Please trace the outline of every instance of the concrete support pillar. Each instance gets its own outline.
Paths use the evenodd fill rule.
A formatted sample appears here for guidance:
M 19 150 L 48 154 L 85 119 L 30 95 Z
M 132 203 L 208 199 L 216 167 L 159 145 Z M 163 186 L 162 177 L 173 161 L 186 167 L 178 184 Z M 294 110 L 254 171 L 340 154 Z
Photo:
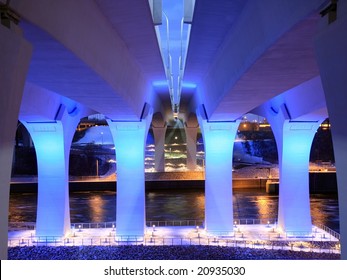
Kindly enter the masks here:
M 158 172 L 164 172 L 165 170 L 165 154 L 164 150 L 165 146 L 165 136 L 167 128 L 166 124 L 165 123 L 163 124 L 165 125 L 156 127 L 157 126 L 152 125 L 153 135 L 154 135 L 155 147 L 155 170 Z
M 321 27 L 315 41 L 315 48 L 323 86 L 324 89 L 331 127 L 332 137 L 334 149 L 338 188 L 339 214 L 341 241 L 341 259 L 347 259 L 347 166 L 347 138 L 346 119 L 347 97 L 347 38 L 345 35 L 347 28 L 347 1 L 337 1 L 337 19 L 329 24 L 327 16 L 322 18 Z
M 239 126 L 240 121 L 228 122 L 209 122 L 198 110 L 197 115 L 203 136 L 205 149 L 205 228 L 209 233 L 219 235 L 221 234 L 226 235 L 233 233 L 233 210 L 232 177 L 233 150 L 235 137 Z
M 309 194 L 309 158 L 313 139 L 318 128 L 321 123 L 327 116 L 322 85 L 319 77 L 316 77 L 301 84 L 294 87 L 265 103 L 253 112 L 266 117 L 270 124 L 276 140 L 278 155 L 280 175 L 279 200 L 278 221 L 281 229 L 288 232 L 311 232 L 312 228 Z
M 70 225 L 68 190 L 68 177 L 65 154 L 63 125 L 61 121 L 55 121 L 43 123 L 39 122 L 38 123 L 22 121 L 28 130 L 33 140 L 36 152 L 38 167 L 38 195 L 36 225 L 36 236 L 63 236 L 69 231 Z
M 287 232 L 293 232 L 310 233 L 312 230 L 312 225 L 310 209 L 309 186 L 309 158 L 313 139 L 318 128 L 321 122 L 294 122 L 286 119 L 283 124 L 282 133 L 282 143 L 277 142 L 278 146 L 279 158 L 281 160 L 280 169 L 279 205 L 278 214 L 278 224 L 281 229 Z
M 197 166 L 197 155 L 196 157 L 197 149 L 197 135 L 199 127 L 199 124 L 195 113 L 190 113 L 185 123 L 185 130 L 187 146 L 187 169 L 190 170 L 195 170 Z
M 271 125 L 276 141 L 278 153 L 280 182 L 279 191 L 278 220 L 278 224 L 281 230 L 289 232 L 305 232 L 307 233 L 312 231 L 312 225 L 310 209 L 309 186 L 309 158 L 313 139 L 321 121 L 292 121 L 290 117 L 289 109 L 285 103 L 273 101 L 274 105 L 268 104 L 263 112 Z
M 65 236 L 70 230 L 69 186 L 69 159 L 71 143 L 77 126 L 80 120 L 80 110 L 76 107 L 69 113 L 64 104 L 61 104 L 56 115 L 56 119 L 51 121 L 42 122 L 28 121 L 21 120 L 23 124 L 27 129 L 33 140 L 36 152 L 38 167 L 38 198 L 36 224 L 36 236 Z
M 196 155 L 197 151 L 197 140 L 198 126 L 194 127 L 188 127 L 186 123 L 185 128 L 185 130 L 187 146 L 187 169 L 190 170 L 194 171 L 196 169 L 197 163 L 197 159 Z
M 32 49 L 31 45 L 23 39 L 21 35 L 6 27 L 0 24 L 0 86 L 0 126 L 2 130 L 0 134 L 0 202 L 0 259 L 7 259 L 8 220 L 9 198 L 10 182 L 14 143 L 15 145 L 15 135 L 22 96 L 25 80 L 31 57 Z
M 117 195 L 116 218 L 116 232 L 117 236 L 143 236 L 145 231 L 145 183 L 144 162 L 145 144 L 149 127 L 152 117 L 151 111 L 146 118 L 136 122 L 122 122 L 107 120 L 112 134 L 116 149 L 117 171 Z
M 165 138 L 167 127 L 167 125 L 161 113 L 160 112 L 156 112 L 153 116 L 152 121 L 152 129 L 154 137 L 155 145 L 155 170 L 158 172 L 164 172 L 165 170 L 165 150 L 164 152 L 165 144 Z

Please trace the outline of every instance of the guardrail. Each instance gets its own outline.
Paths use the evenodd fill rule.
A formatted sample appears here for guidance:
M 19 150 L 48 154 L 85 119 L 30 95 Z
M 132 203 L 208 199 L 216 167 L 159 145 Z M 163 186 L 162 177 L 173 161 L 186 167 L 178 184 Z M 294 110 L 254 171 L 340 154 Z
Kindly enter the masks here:
M 262 224 L 267 225 L 265 224 L 271 225 L 276 225 L 277 223 L 277 219 L 271 218 L 269 219 L 234 219 L 234 225 L 260 225 Z
M 310 242 L 294 242 L 286 240 L 245 240 L 229 239 L 207 238 L 195 238 L 173 237 L 169 238 L 155 237 L 131 236 L 119 236 L 72 238 L 63 238 L 51 236 L 41 237 L 24 238 L 10 239 L 8 242 L 8 247 L 27 246 L 106 246 L 143 245 L 148 246 L 177 246 L 188 245 L 234 247 L 275 250 L 287 250 L 308 252 L 329 253 L 333 253 L 340 254 L 340 244 L 337 242 L 327 242 L 319 243 L 314 241 Z
M 199 226 L 199 227 L 203 225 L 205 221 L 201 220 L 179 220 L 163 221 L 157 220 L 159 221 L 146 221 L 146 225 L 149 227 L 158 226 L 158 227 L 163 226 L 167 227 L 168 226 L 195 226 L 193 227 Z
M 153 220 L 146 221 L 146 226 L 150 227 L 155 226 L 195 226 L 203 227 L 204 223 L 204 220 L 189 219 L 187 220 L 168 220 L 164 221 L 160 220 L 153 221 Z M 84 222 L 80 223 L 71 223 L 71 229 L 86 229 L 109 228 L 114 228 L 116 225 L 116 221 L 109 222 L 85 223 Z M 276 224 L 277 220 L 275 219 L 234 219 L 234 226 L 241 225 L 247 225 L 272 224 Z M 9 222 L 9 230 L 28 229 L 35 229 L 35 222 Z
M 303 237 L 307 238 L 316 237 L 317 233 L 317 228 L 321 229 L 327 233 L 329 237 L 326 237 L 325 234 L 321 234 L 321 240 L 332 240 L 331 237 L 333 237 L 340 241 L 340 234 L 334 231 L 326 226 L 322 225 L 316 225 L 312 232 L 290 232 L 280 233 L 281 236 L 286 238 L 295 237 Z M 199 220 L 191 219 L 189 220 L 182 220 L 160 221 L 161 220 L 153 221 L 146 221 L 146 226 L 150 228 L 154 226 L 156 227 L 181 226 L 188 226 L 204 228 L 204 220 Z M 71 229 L 77 231 L 85 229 L 96 229 L 111 228 L 112 230 L 116 230 L 116 221 L 110 221 L 112 222 L 90 223 L 71 223 Z M 278 224 L 276 219 L 234 219 L 234 231 L 240 225 L 262 225 L 262 224 L 274 227 Z M 35 230 L 35 222 L 9 222 L 9 231 L 24 230 Z M 216 234 L 222 236 L 224 235 L 228 236 L 230 234 L 228 232 L 224 233 Z
M 24 230 L 34 230 L 35 228 L 36 223 L 34 222 L 10 222 L 9 221 L 8 226 L 9 231 Z
M 173 237 L 156 235 L 132 236 L 116 236 L 116 222 L 90 223 L 72 223 L 73 235 L 68 237 L 44 236 L 36 236 L 32 233 L 30 237 L 24 237 L 10 238 L 8 241 L 8 247 L 17 246 L 100 246 L 137 245 L 164 245 L 168 246 L 173 245 L 211 245 L 241 247 L 272 249 L 284 249 L 317 252 L 321 252 L 340 253 L 339 234 L 325 226 L 320 225 L 310 233 L 304 232 L 293 232 L 279 233 L 275 231 L 276 220 L 272 219 L 234 219 L 234 229 L 233 233 L 227 232 L 224 234 L 220 232 L 214 236 L 202 233 L 198 230 L 191 232 L 192 236 Z M 203 228 L 203 220 L 176 220 L 174 221 L 147 221 L 146 225 L 150 228 L 154 226 L 186 226 L 199 227 Z M 274 229 L 265 234 L 259 234 L 254 238 L 250 239 L 247 233 L 242 231 L 242 225 L 257 225 L 264 224 Z M 97 229 L 108 228 L 112 230 L 104 232 L 104 236 L 82 236 L 83 229 Z M 35 230 L 35 223 L 25 222 L 19 223 L 10 223 L 9 225 L 12 230 L 26 229 Z M 319 227 L 330 235 L 326 236 L 317 230 Z M 299 236 L 302 237 L 299 241 L 294 238 Z
M 339 240 L 340 240 L 340 234 L 335 231 L 324 225 L 319 224 L 315 226 L 323 230 L 332 236 Z
M 116 224 L 116 222 L 114 221 L 110 222 L 106 222 L 94 223 L 71 223 L 71 229 L 86 229 L 111 228 L 115 228 Z

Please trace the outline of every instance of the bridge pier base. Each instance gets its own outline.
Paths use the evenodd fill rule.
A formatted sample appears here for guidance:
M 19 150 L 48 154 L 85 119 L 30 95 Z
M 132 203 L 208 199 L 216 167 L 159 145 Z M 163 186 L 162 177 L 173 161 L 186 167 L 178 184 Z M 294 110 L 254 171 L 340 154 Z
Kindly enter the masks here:
M 107 120 L 112 134 L 116 150 L 117 172 L 117 187 L 116 220 L 116 236 L 143 236 L 145 232 L 145 178 L 144 165 L 145 145 L 150 123 L 153 115 L 150 112 L 145 119 L 137 122 L 122 122 Z
M 197 114 L 204 141 L 205 151 L 205 228 L 208 233 L 228 235 L 232 233 L 234 228 L 233 221 L 233 209 L 232 178 L 232 172 L 233 150 L 235 137 L 239 126 L 240 121 L 228 122 L 209 122 L 203 115 L 198 112 Z

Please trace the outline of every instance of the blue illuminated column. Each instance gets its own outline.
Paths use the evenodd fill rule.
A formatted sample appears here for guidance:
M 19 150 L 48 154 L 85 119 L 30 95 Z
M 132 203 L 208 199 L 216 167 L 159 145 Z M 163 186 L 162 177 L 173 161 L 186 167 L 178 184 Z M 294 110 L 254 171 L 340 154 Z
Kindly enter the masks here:
M 36 225 L 36 236 L 63 236 L 70 232 L 69 184 L 69 157 L 71 144 L 74 133 L 80 119 L 79 110 L 76 108 L 69 113 L 65 106 L 61 103 L 55 120 L 43 122 L 37 122 L 21 120 L 27 129 L 34 143 L 36 153 L 38 168 L 38 195 Z
M 32 49 L 29 43 L 22 38 L 21 33 L 16 33 L 17 26 L 8 28 L 0 24 L 0 105 L 0 125 L 1 129 L 0 138 L 0 226 L 0 259 L 3 260 L 7 259 L 8 253 L 7 249 L 8 231 L 8 220 L 10 183 L 14 143 L 15 135 L 22 96 L 25 81 L 30 62 Z
M 152 116 L 150 113 L 145 119 L 137 122 L 122 122 L 107 120 L 112 134 L 116 150 L 117 172 L 117 194 L 116 217 L 116 232 L 117 236 L 143 236 L 145 231 L 145 183 L 144 162 L 145 144 L 149 127 Z
M 325 116 L 310 114 L 310 109 L 317 110 L 317 107 L 308 98 L 305 92 L 314 93 L 320 91 L 321 87 L 314 87 L 309 83 L 292 90 L 291 95 L 274 99 L 263 105 L 263 109 L 261 113 L 268 119 L 275 137 L 277 146 L 279 166 L 279 178 L 280 182 L 279 191 L 278 218 L 278 225 L 280 229 L 289 233 L 303 234 L 312 232 L 312 224 L 310 208 L 309 187 L 309 160 L 312 142 L 316 132 Z M 302 99 L 298 100 L 291 97 L 294 95 L 301 95 Z M 315 84 L 318 81 L 315 79 L 311 81 Z M 314 118 L 315 120 L 308 120 L 308 118 Z M 292 118 L 293 114 L 297 118 Z M 314 105 L 312 108 L 309 106 Z
M 165 170 L 165 152 L 164 154 L 165 136 L 167 128 L 167 127 L 165 123 L 163 123 L 162 126 L 156 126 L 152 123 L 152 129 L 154 137 L 155 143 L 155 170 L 159 172 L 164 172 Z
M 325 94 L 331 128 L 332 138 L 334 150 L 338 191 L 339 211 L 341 255 L 341 259 L 347 260 L 347 173 L 347 133 L 346 124 L 347 96 L 346 92 L 347 86 L 347 80 L 346 76 L 347 70 L 347 36 L 341 35 L 346 33 L 347 27 L 347 1 L 337 1 L 337 16 L 335 21 L 329 24 L 327 15 L 321 19 L 321 25 L 315 41 L 315 45 L 317 60 L 321 75 L 322 82 Z
M 278 211 L 278 224 L 281 229 L 287 232 L 297 232 L 308 233 L 312 231 L 312 225 L 310 208 L 309 187 L 309 158 L 313 139 L 318 128 L 321 122 L 299 122 L 284 120 L 282 131 L 276 133 L 282 133 L 282 143 L 278 143 L 278 136 L 276 139 L 278 146 L 279 160 L 281 161 L 280 166 L 279 208 Z
M 233 230 L 232 173 L 233 151 L 235 138 L 239 125 L 240 121 L 228 122 L 209 122 L 204 115 L 197 112 L 198 119 L 203 136 L 205 151 L 205 228 L 209 234 L 224 234 L 222 235 L 232 234 Z
M 33 140 L 36 152 L 38 167 L 38 200 L 37 205 L 36 236 L 63 236 L 69 231 L 70 225 L 68 190 L 68 178 L 65 155 L 63 123 L 60 121 L 56 121 L 41 123 L 31 123 L 23 121 Z

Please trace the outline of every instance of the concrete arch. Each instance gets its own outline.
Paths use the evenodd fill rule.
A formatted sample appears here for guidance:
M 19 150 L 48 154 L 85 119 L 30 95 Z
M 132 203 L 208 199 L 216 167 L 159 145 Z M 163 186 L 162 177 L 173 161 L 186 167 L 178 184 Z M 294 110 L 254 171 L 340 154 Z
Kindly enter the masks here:
M 164 71 L 152 21 L 150 8 L 146 1 L 138 2 L 135 8 L 130 1 L 49 1 L 35 0 L 30 3 L 26 1 L 11 1 L 10 5 L 23 19 L 20 24 L 25 36 L 34 46 L 34 53 L 28 77 L 32 82 L 75 100 L 97 111 L 101 111 L 108 117 L 115 120 L 139 120 L 144 103 L 151 101 L 153 93 L 152 86 L 153 79 L 164 77 Z M 139 32 L 146 35 L 147 43 L 142 45 L 144 52 L 134 46 L 130 49 L 128 44 L 137 44 L 129 34 L 133 34 Z M 128 25 L 127 18 L 123 17 L 120 10 L 129 7 L 127 15 L 138 19 L 141 14 L 141 32 L 136 26 Z M 150 64 L 144 60 L 152 60 Z

